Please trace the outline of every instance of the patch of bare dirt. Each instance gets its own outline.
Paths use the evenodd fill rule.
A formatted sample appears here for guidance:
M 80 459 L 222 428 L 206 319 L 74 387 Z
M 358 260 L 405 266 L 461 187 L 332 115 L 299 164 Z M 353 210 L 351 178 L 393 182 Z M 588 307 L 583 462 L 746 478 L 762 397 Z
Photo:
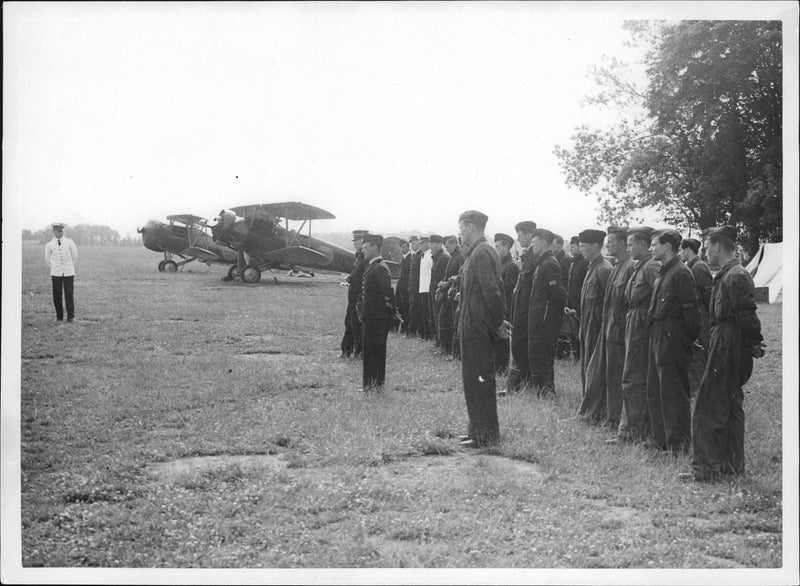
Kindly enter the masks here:
M 188 457 L 155 464 L 148 469 L 161 480 L 172 481 L 182 477 L 197 475 L 204 472 L 219 470 L 232 466 L 237 466 L 243 470 L 252 470 L 259 469 L 279 471 L 288 467 L 285 459 L 279 455 L 256 454 L 258 455 L 219 455 Z

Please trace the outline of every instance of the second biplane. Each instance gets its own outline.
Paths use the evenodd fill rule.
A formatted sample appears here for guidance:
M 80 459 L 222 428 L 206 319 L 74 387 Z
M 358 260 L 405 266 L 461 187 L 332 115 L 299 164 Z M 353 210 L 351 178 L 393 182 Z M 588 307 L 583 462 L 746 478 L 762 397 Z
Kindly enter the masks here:
M 168 224 L 155 220 L 148 221 L 145 226 L 137 229 L 142 236 L 144 246 L 151 250 L 163 253 L 164 259 L 157 264 L 159 272 L 175 272 L 185 264 L 198 260 L 208 265 L 212 263 L 230 265 L 237 263 L 237 253 L 224 246 L 217 245 L 210 234 L 206 219 L 192 214 L 177 214 L 167 216 Z M 175 256 L 180 259 L 176 263 Z

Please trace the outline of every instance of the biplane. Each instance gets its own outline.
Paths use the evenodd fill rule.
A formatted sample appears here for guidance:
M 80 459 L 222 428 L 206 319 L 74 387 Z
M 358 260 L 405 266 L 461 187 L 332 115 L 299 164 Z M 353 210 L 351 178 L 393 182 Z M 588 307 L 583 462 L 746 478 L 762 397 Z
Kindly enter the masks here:
M 144 227 L 136 229 L 142 236 L 144 246 L 151 250 L 163 253 L 164 259 L 158 263 L 158 271 L 163 272 L 175 272 L 186 264 L 196 260 L 209 265 L 213 263 L 236 266 L 237 253 L 229 248 L 215 243 L 205 218 L 188 214 L 167 215 L 168 224 L 155 220 L 148 221 Z M 175 257 L 181 259 L 176 262 Z
M 214 241 L 238 252 L 237 266 L 230 267 L 228 278 L 240 277 L 244 283 L 255 283 L 259 281 L 264 270 L 289 270 L 293 273 L 303 271 L 313 274 L 314 269 L 344 273 L 351 273 L 355 257 L 354 252 L 312 236 L 310 223 L 314 220 L 335 219 L 334 215 L 327 211 L 301 202 L 285 202 L 248 205 L 221 210 L 216 225 L 211 228 Z M 302 223 L 297 229 L 290 228 L 289 221 Z

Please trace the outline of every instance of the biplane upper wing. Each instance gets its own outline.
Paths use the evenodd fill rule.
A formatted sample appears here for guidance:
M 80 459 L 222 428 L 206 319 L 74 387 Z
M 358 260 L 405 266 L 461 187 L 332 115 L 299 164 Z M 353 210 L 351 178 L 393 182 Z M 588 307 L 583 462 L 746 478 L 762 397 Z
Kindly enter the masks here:
M 190 257 L 194 257 L 203 261 L 209 262 L 223 260 L 219 255 L 207 250 L 200 247 L 190 247 L 185 250 L 180 254 Z
M 176 221 L 188 225 L 200 224 L 205 225 L 208 219 L 190 214 L 176 214 L 167 216 L 168 221 Z
M 274 250 L 265 255 L 269 259 L 276 260 L 289 265 L 297 266 L 314 267 L 325 266 L 331 262 L 331 258 L 313 249 L 301 246 L 290 246 L 290 247 Z
M 255 215 L 256 219 L 260 219 L 262 216 L 266 219 L 267 214 L 274 217 L 285 218 L 289 220 L 296 221 L 331 219 L 336 219 L 333 214 L 320 208 L 299 202 L 285 202 L 281 203 L 274 203 L 258 204 L 235 207 L 230 209 L 238 215 L 250 219 Z

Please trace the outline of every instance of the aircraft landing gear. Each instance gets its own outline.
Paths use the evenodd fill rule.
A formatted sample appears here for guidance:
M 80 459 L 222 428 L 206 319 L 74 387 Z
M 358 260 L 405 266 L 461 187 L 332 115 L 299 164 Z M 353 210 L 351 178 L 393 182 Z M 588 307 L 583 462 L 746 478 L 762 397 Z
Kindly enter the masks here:
M 222 281 L 233 281 L 238 275 L 238 268 L 236 265 L 232 265 L 229 269 L 227 273 L 227 276 L 222 278 Z
M 164 272 L 164 264 L 168 261 L 164 260 L 163 260 L 158 263 L 158 271 L 160 272 Z
M 261 271 L 257 265 L 251 264 L 247 264 L 242 270 L 240 275 L 243 282 L 249 284 L 258 283 L 261 278 Z
M 173 273 L 177 272 L 178 268 L 178 267 L 177 263 L 171 260 L 168 260 L 163 262 L 163 269 L 162 267 L 163 272 L 172 273 Z

